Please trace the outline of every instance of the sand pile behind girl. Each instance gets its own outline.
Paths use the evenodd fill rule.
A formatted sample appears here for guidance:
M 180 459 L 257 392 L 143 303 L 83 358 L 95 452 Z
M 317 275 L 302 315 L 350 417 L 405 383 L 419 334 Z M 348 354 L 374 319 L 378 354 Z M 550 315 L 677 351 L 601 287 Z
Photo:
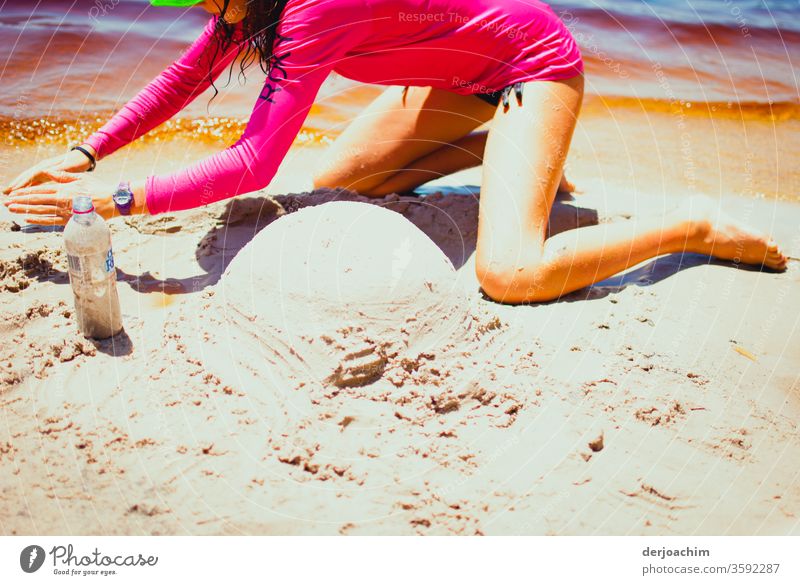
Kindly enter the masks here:
M 364 387 L 383 380 L 402 387 L 402 378 L 415 370 L 418 363 L 469 339 L 475 325 L 469 302 L 456 283 L 455 271 L 449 260 L 431 240 L 401 215 L 377 206 L 351 202 L 334 202 L 300 211 L 281 218 L 259 233 L 235 258 L 215 288 L 181 309 L 166 325 L 167 335 L 179 337 L 188 354 L 194 357 L 227 386 L 271 400 L 276 412 L 307 411 L 316 397 L 349 389 Z
M 481 426 L 505 425 L 516 413 L 514 396 L 488 392 L 487 363 L 520 358 L 496 355 L 507 348 L 492 341 L 501 324 L 461 291 L 451 262 L 431 240 L 400 214 L 365 203 L 335 202 L 296 211 L 271 223 L 240 251 L 215 287 L 176 309 L 166 321 L 161 348 L 153 348 L 139 379 L 150 386 L 158 407 L 142 419 L 152 439 L 180 453 L 197 454 L 199 467 L 181 473 L 188 486 L 176 483 L 172 468 L 153 476 L 171 478 L 157 487 L 158 494 L 170 493 L 170 501 L 194 501 L 196 487 L 203 484 L 202 499 L 179 509 L 182 522 L 192 522 L 207 510 L 237 510 L 225 519 L 237 530 L 303 532 L 310 522 L 321 522 L 323 532 L 386 514 L 385 507 L 372 501 L 370 494 L 390 490 L 397 499 L 409 488 L 389 478 L 418 476 L 418 462 L 451 458 L 450 449 L 440 450 L 435 443 L 456 437 L 456 428 L 475 416 L 484 416 Z M 441 464 L 443 484 L 456 486 L 467 460 Z M 164 509 L 156 497 L 137 495 L 137 509 Z M 452 530 L 473 533 L 475 518 L 464 518 Z M 288 494 L 275 486 L 288 480 L 296 487 Z M 148 464 L 158 468 L 164 463 L 155 459 Z

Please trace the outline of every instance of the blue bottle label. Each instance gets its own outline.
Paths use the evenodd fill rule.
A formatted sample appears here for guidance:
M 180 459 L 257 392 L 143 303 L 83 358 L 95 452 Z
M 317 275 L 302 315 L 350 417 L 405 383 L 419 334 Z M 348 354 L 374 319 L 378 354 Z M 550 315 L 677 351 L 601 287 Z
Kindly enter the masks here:
M 68 254 L 67 257 L 70 276 L 82 282 L 91 282 L 104 280 L 113 272 L 115 267 L 112 249 L 110 249 L 104 254 L 102 253 L 81 257 Z

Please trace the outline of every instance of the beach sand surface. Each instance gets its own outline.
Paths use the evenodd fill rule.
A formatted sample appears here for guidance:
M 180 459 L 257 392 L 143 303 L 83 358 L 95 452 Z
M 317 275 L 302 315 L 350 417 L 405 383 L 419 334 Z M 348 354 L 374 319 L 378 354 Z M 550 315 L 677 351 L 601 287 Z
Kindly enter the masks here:
M 426 195 L 368 199 L 340 189 L 290 195 L 256 194 L 185 213 L 111 223 L 126 333 L 101 343 L 83 339 L 77 331 L 60 232 L 19 232 L 4 208 L 0 217 L 0 533 L 14 534 L 800 534 L 800 265 L 794 259 L 785 273 L 776 274 L 692 254 L 664 256 L 553 303 L 507 307 L 489 301 L 478 291 L 473 271 L 478 202 L 477 188 L 445 186 L 478 184 L 480 172 L 472 170 L 433 184 Z M 269 275 L 318 274 L 320 260 L 290 246 L 234 259 L 300 210 L 324 215 L 323 204 L 352 200 L 394 212 L 408 242 L 364 241 L 365 255 L 350 241 L 341 269 L 386 263 L 391 277 L 415 276 L 392 289 L 405 300 L 383 316 L 367 295 L 333 287 L 323 300 L 325 283 L 294 284 L 299 296 L 285 297 Z M 678 196 L 584 180 L 583 193 L 559 198 L 552 217 L 555 231 L 610 221 L 633 221 L 679 204 Z M 790 202 L 728 196 L 718 199 L 728 211 L 773 234 L 795 259 L 800 257 L 800 206 Z M 414 292 L 428 273 L 446 296 Z M 341 220 L 343 238 L 370 232 Z M 265 299 L 298 323 L 273 318 Z

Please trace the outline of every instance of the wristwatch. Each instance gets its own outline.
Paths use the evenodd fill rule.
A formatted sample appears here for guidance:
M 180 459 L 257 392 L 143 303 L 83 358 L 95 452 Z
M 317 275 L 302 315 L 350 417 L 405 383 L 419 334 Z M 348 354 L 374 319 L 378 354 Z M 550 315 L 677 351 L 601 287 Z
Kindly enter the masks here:
M 124 216 L 130 215 L 130 211 L 134 201 L 133 193 L 130 188 L 130 182 L 125 181 L 120 183 L 112 198 L 119 213 Z

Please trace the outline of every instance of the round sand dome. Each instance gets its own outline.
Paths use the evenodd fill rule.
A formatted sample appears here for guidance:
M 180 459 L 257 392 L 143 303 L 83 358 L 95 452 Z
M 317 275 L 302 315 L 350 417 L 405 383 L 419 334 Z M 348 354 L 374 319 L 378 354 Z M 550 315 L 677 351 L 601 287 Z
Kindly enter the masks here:
M 274 301 L 290 309 L 302 298 L 317 304 L 341 307 L 349 312 L 363 305 L 414 304 L 420 302 L 420 295 L 429 299 L 453 288 L 454 269 L 444 253 L 424 234 L 401 215 L 376 205 L 353 202 L 333 202 L 318 206 L 306 208 L 278 219 L 256 236 L 234 259 L 222 278 L 223 288 L 228 298 L 239 306 L 249 306 L 257 313 L 266 308 L 272 315 L 275 307 L 264 305 L 263 295 L 274 297 Z M 260 294 L 257 300 L 249 292 Z
M 213 298 L 201 310 L 197 320 L 203 329 L 204 351 L 211 361 L 223 353 L 244 364 L 257 377 L 267 375 L 275 379 L 331 384 L 341 387 L 366 385 L 379 379 L 387 362 L 404 352 L 422 352 L 434 347 L 462 328 L 467 319 L 467 305 L 457 286 L 453 266 L 441 250 L 415 226 L 399 214 L 369 203 L 334 202 L 304 209 L 282 217 L 260 232 L 232 261 L 215 290 Z

